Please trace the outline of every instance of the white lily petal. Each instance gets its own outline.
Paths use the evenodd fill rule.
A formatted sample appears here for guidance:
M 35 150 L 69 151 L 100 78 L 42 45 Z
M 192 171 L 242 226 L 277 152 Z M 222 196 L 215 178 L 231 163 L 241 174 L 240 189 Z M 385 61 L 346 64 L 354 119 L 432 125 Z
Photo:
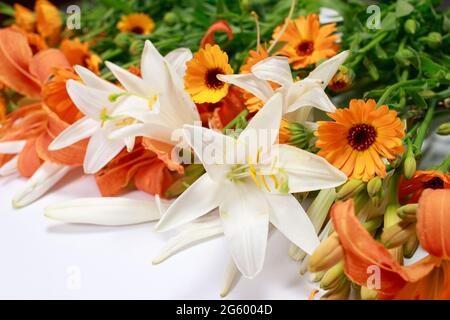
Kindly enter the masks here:
M 220 291 L 220 296 L 223 298 L 227 296 L 233 287 L 239 280 L 241 274 L 236 266 L 233 259 L 231 258 L 227 264 L 225 271 L 223 283 L 221 293 Z
M 186 68 L 186 62 L 187 62 L 193 58 L 193 55 L 190 49 L 186 48 L 178 48 L 168 53 L 165 57 L 166 61 L 170 64 L 176 73 L 180 78 L 183 78 L 185 74 Z
M 313 225 L 308 216 L 300 204 L 293 195 L 279 195 L 265 194 L 267 201 L 271 207 L 270 214 L 270 222 L 292 242 L 308 254 L 312 254 L 320 242 Z
M 24 140 L 15 140 L 17 141 L 12 141 L 0 142 L 0 154 L 17 154 L 21 152 L 24 147 L 26 143 L 26 141 Z
M 48 148 L 51 151 L 58 150 L 69 146 L 77 142 L 89 137 L 97 131 L 100 127 L 100 123 L 90 118 L 85 116 L 61 132 L 51 143 Z
M 74 66 L 74 68 L 77 73 L 85 84 L 88 86 L 98 90 L 105 91 L 113 93 L 119 93 L 124 91 L 117 86 L 103 79 L 88 69 L 79 65 Z
M 18 163 L 18 159 L 19 157 L 17 155 L 15 156 L 7 162 L 3 164 L 4 165 L 0 167 L 0 176 L 3 177 L 9 176 L 14 174 L 18 173 L 18 166 L 17 168 Z
M 210 239 L 219 235 L 223 234 L 223 228 L 220 219 L 214 217 L 193 222 L 189 224 L 184 228 L 175 236 L 168 241 L 160 253 L 152 262 L 154 264 L 158 264 L 162 262 L 174 254 L 194 244 L 204 240 Z
M 114 140 L 120 139 L 124 139 L 130 137 L 146 137 L 154 139 L 166 143 L 171 144 L 175 143 L 171 139 L 172 129 L 161 125 L 150 124 L 136 123 L 137 124 L 132 124 L 113 131 L 109 134 L 108 138 Z
M 228 83 L 235 85 L 251 93 L 260 99 L 264 102 L 268 101 L 274 92 L 270 85 L 269 85 L 267 81 L 260 79 L 252 74 L 240 74 L 236 75 L 217 75 L 217 78 L 222 81 Z
M 154 46 L 150 40 L 146 40 L 144 49 L 142 54 L 141 63 L 141 71 L 144 82 L 148 84 L 154 90 L 159 93 L 165 92 L 169 84 L 169 76 L 168 71 L 165 65 L 164 66 L 165 61 L 163 57 Z
M 51 219 L 71 223 L 79 223 L 112 226 L 116 226 L 136 224 L 158 220 L 160 218 L 159 211 L 155 203 L 151 201 L 143 201 L 124 198 L 114 198 L 103 197 L 99 198 L 85 198 L 72 200 L 48 206 L 45 210 L 45 216 Z
M 183 128 L 184 136 L 185 140 L 192 148 L 204 166 L 207 172 L 214 181 L 222 181 L 228 172 L 231 165 L 235 164 L 240 160 L 236 158 L 237 154 L 236 140 L 219 132 L 207 129 L 199 126 L 185 125 Z
M 260 272 L 263 266 L 265 256 L 269 226 L 269 208 L 266 200 L 262 192 L 253 183 L 236 183 L 227 190 L 224 201 L 220 205 L 219 210 L 223 225 L 225 236 L 228 241 L 231 254 L 237 267 L 245 277 L 252 278 Z
M 251 70 L 254 75 L 259 78 L 265 80 L 274 82 L 283 86 L 288 86 L 292 84 L 293 80 L 291 71 L 289 63 L 287 57 L 278 56 L 274 56 L 265 59 L 254 65 Z
M 128 152 L 129 152 L 133 151 L 135 144 L 136 138 L 134 137 L 126 137 L 128 138 L 124 138 L 124 143 Z
M 13 198 L 12 203 L 14 208 L 20 208 L 26 206 L 41 197 L 70 171 L 75 167 L 73 167 L 54 164 L 48 162 L 44 162 L 39 169 L 35 172 L 33 176 L 27 180 L 26 184 L 20 188 Z
M 69 80 L 66 85 L 68 94 L 74 103 L 80 111 L 91 118 L 91 119 L 100 120 L 101 115 L 103 114 L 105 110 L 112 111 L 115 106 L 113 104 L 109 99 L 111 92 L 99 90 L 92 87 L 86 86 L 77 81 L 73 80 Z
M 107 138 L 111 132 L 105 129 L 100 129 L 95 132 L 91 137 L 88 145 L 84 161 L 84 170 L 86 174 L 94 174 L 100 170 L 120 152 L 125 146 L 124 140 L 112 140 Z
M 215 182 L 210 178 L 208 174 L 204 174 L 176 199 L 161 218 L 156 226 L 156 230 L 162 232 L 178 227 L 208 213 L 219 206 L 221 200 L 221 196 L 224 191 L 222 185 Z
M 156 100 L 151 100 L 152 102 L 148 99 L 132 95 L 125 98 L 119 103 L 115 109 L 112 114 L 113 117 L 130 117 L 139 121 L 146 123 L 157 123 L 161 122 L 160 107 L 160 99 L 156 97 Z
M 292 112 L 300 108 L 309 107 L 314 107 L 326 112 L 334 112 L 336 108 L 327 95 L 324 90 L 317 84 L 308 84 L 304 85 L 300 82 L 298 82 L 293 85 L 289 91 L 288 100 L 288 107 L 286 112 Z M 296 89 L 298 93 L 293 93 Z
M 307 78 L 312 79 L 318 79 L 322 81 L 322 88 L 326 88 L 329 82 L 333 77 L 340 67 L 345 61 L 348 57 L 351 51 L 346 50 L 331 58 L 323 62 L 310 73 Z
M 278 166 L 284 170 L 288 176 L 289 193 L 303 192 L 337 187 L 342 184 L 347 180 L 347 176 L 329 163 L 322 157 L 292 146 L 283 144 L 284 145 L 274 145 L 273 148 L 274 155 L 278 157 Z
M 141 78 L 111 62 L 107 61 L 105 63 L 108 68 L 128 92 L 138 94 L 143 96 L 148 97 L 155 93 L 153 88 Z M 148 101 L 147 104 L 148 107 Z
M 258 151 L 267 152 L 274 143 L 279 134 L 279 130 L 281 121 L 283 106 L 283 100 L 280 93 L 275 93 L 257 114 L 252 119 L 244 130 L 239 136 L 238 140 L 238 144 L 244 146 L 244 148 L 254 148 L 251 150 L 247 150 L 246 154 L 251 156 L 255 160 L 255 156 Z

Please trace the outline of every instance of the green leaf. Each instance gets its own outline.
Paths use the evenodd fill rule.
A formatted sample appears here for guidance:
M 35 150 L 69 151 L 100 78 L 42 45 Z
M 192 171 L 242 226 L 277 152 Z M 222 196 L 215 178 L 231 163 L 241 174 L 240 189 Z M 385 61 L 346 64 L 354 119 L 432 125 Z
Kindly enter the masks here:
M 391 12 L 389 12 L 384 18 L 381 23 L 381 26 L 382 30 L 387 31 L 395 30 L 397 27 L 397 18 L 395 13 Z
M 405 0 L 398 0 L 396 5 L 396 9 L 395 13 L 397 17 L 403 17 L 408 15 L 412 12 L 414 11 L 414 6 L 413 6 Z
M 406 90 L 408 91 L 408 95 L 412 98 L 416 106 L 420 108 L 424 108 L 427 107 L 427 103 L 425 102 L 424 98 L 417 93 L 417 91 L 413 90 Z
M 365 66 L 369 73 L 369 74 L 374 81 L 375 79 L 375 81 L 379 79 L 379 75 L 377 67 L 375 66 L 371 60 L 366 57 L 365 57 L 363 61 L 364 66 Z

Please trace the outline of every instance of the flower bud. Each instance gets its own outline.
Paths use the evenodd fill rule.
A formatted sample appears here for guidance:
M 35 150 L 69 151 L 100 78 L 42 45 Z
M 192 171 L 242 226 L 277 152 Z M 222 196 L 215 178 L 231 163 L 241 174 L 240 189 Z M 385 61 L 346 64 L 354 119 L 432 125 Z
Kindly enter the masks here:
M 404 24 L 404 28 L 407 33 L 413 35 L 415 34 L 417 30 L 418 24 L 414 19 L 408 19 Z
M 324 290 L 332 290 L 338 287 L 341 282 L 345 277 L 344 268 L 344 262 L 342 259 L 340 262 L 331 268 L 327 271 L 326 272 L 320 282 L 320 287 Z
M 430 48 L 435 49 L 436 49 L 440 47 L 442 42 L 442 36 L 440 33 L 436 32 L 430 32 L 426 38 L 425 41 Z
M 176 24 L 178 20 L 178 19 L 177 15 L 173 12 L 167 12 L 164 16 L 163 20 L 168 26 L 172 26 Z
M 405 66 L 409 66 L 411 62 L 409 61 L 415 57 L 414 53 L 410 50 L 406 48 L 401 48 L 403 49 L 400 49 L 395 53 L 394 58 L 400 65 Z
M 306 149 L 309 147 L 311 139 L 315 136 L 313 132 L 308 130 L 302 125 L 298 123 L 290 123 L 287 128 L 289 132 L 289 136 L 288 143 L 293 146 L 297 147 L 301 149 Z
M 414 222 L 417 220 L 416 213 L 418 208 L 418 204 L 408 204 L 397 209 L 397 214 L 403 221 L 408 222 Z
M 144 42 L 141 40 L 134 40 L 131 44 L 129 48 L 129 53 L 133 56 L 135 56 L 140 55 L 144 48 Z
M 380 191 L 382 187 L 382 179 L 378 176 L 376 176 L 369 181 L 367 185 L 367 191 L 370 197 L 374 197 Z
M 411 236 L 415 234 L 416 227 L 414 223 L 406 223 L 402 221 L 389 227 L 384 229 L 381 235 L 381 242 L 388 248 L 395 248 L 404 244 Z
M 114 39 L 114 44 L 115 44 L 120 48 L 124 49 L 128 48 L 131 40 L 131 36 L 129 33 L 121 32 L 122 33 L 118 33 L 116 37 Z
M 366 287 L 362 286 L 360 292 L 361 300 L 375 300 L 378 298 L 378 294 L 377 291 L 370 289 Z
M 408 155 L 405 160 L 403 165 L 403 169 L 404 177 L 407 179 L 411 179 L 416 171 L 416 160 L 414 156 L 415 155 Z
M 437 134 L 445 136 L 450 135 L 450 122 L 446 122 L 448 123 L 444 123 L 439 126 L 436 132 Z
M 351 282 L 344 278 L 337 288 L 334 289 L 325 293 L 321 298 L 321 300 L 347 300 L 350 294 L 351 288 Z
M 350 69 L 345 66 L 341 65 L 338 71 L 333 77 L 330 81 L 328 85 L 328 88 L 337 93 L 344 91 L 350 87 L 355 76 L 353 70 Z
M 413 256 L 418 248 L 419 244 L 419 242 L 417 237 L 414 233 L 406 242 L 403 246 L 403 251 L 404 257 L 408 259 L 413 257 Z
M 337 194 L 337 200 L 341 200 L 353 197 L 354 196 L 365 188 L 365 184 L 361 180 L 355 179 L 350 179 L 341 187 Z
M 310 256 L 308 268 L 310 272 L 317 272 L 321 271 L 326 270 L 335 265 L 342 259 L 344 254 L 342 246 L 340 245 L 338 236 L 336 232 L 333 232 L 330 236 L 319 245 L 315 251 L 312 256 Z

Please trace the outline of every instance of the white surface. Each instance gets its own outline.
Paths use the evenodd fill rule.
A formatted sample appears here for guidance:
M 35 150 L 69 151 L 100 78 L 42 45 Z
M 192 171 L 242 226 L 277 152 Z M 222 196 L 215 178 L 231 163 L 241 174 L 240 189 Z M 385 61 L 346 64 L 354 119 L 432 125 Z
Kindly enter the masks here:
M 13 193 L 26 180 L 19 178 L 0 180 L 0 298 L 71 299 L 219 299 L 225 267 L 229 256 L 224 238 L 220 237 L 197 245 L 181 252 L 159 265 L 154 266 L 150 263 L 162 247 L 169 235 L 154 233 L 152 223 L 125 227 L 108 227 L 68 224 L 51 221 L 44 217 L 43 210 L 46 205 L 64 200 L 80 197 L 93 197 L 99 195 L 92 177 L 82 177 L 80 172 L 74 172 L 42 199 L 24 209 L 13 210 L 10 203 Z M 278 231 L 269 240 L 265 266 L 263 272 L 253 280 L 241 279 L 227 298 L 236 299 L 302 299 L 308 296 L 313 287 L 308 276 L 300 277 L 298 264 L 287 256 L 289 243 Z M 127 197 L 149 199 L 147 195 L 135 191 Z
M 159 252 L 169 235 L 154 233 L 152 223 L 123 227 L 106 227 L 86 225 L 65 224 L 49 220 L 43 216 L 44 207 L 49 204 L 69 199 L 99 196 L 93 177 L 83 176 L 79 170 L 70 174 L 46 196 L 30 206 L 19 210 L 13 210 L 10 201 L 15 191 L 26 180 L 17 177 L 0 179 L 0 298 L 67 299 L 219 299 L 224 271 L 229 255 L 224 238 L 220 237 L 184 250 L 156 267 L 150 262 Z M 242 278 L 229 295 L 229 299 L 305 299 L 315 286 L 308 275 L 301 277 L 298 272 L 300 266 L 287 255 L 289 242 L 276 230 L 269 241 L 264 270 L 253 281 Z M 422 167 L 438 164 L 449 152 L 450 138 L 433 135 L 424 148 Z M 148 195 L 138 192 L 126 195 L 131 198 L 152 199 Z

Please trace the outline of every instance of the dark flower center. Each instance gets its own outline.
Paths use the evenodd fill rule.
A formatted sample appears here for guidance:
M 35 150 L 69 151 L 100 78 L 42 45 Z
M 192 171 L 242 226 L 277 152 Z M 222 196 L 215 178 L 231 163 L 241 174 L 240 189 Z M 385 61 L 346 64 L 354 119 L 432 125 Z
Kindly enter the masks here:
M 311 41 L 303 41 L 297 46 L 296 51 L 299 56 L 307 56 L 311 54 L 313 52 L 314 48 L 314 43 Z
M 444 183 L 442 179 L 438 177 L 433 177 L 432 179 L 428 181 L 423 183 L 424 190 L 425 189 L 429 188 L 434 189 L 443 189 L 444 187 Z
M 376 129 L 372 126 L 367 124 L 357 124 L 352 127 L 348 132 L 347 139 L 349 143 L 352 148 L 358 151 L 362 151 L 366 150 L 375 142 L 377 135 Z
M 338 80 L 331 82 L 329 85 L 330 88 L 335 91 L 340 91 L 344 89 L 348 86 L 348 82 L 343 80 Z
M 208 70 L 205 77 L 205 81 L 208 88 L 213 89 L 221 89 L 224 85 L 224 83 L 217 78 L 218 73 L 219 74 L 223 74 L 225 72 L 220 68 L 214 68 L 209 70 Z
M 143 28 L 139 26 L 136 26 L 132 28 L 131 31 L 133 33 L 138 34 L 142 34 L 144 33 L 144 29 Z

